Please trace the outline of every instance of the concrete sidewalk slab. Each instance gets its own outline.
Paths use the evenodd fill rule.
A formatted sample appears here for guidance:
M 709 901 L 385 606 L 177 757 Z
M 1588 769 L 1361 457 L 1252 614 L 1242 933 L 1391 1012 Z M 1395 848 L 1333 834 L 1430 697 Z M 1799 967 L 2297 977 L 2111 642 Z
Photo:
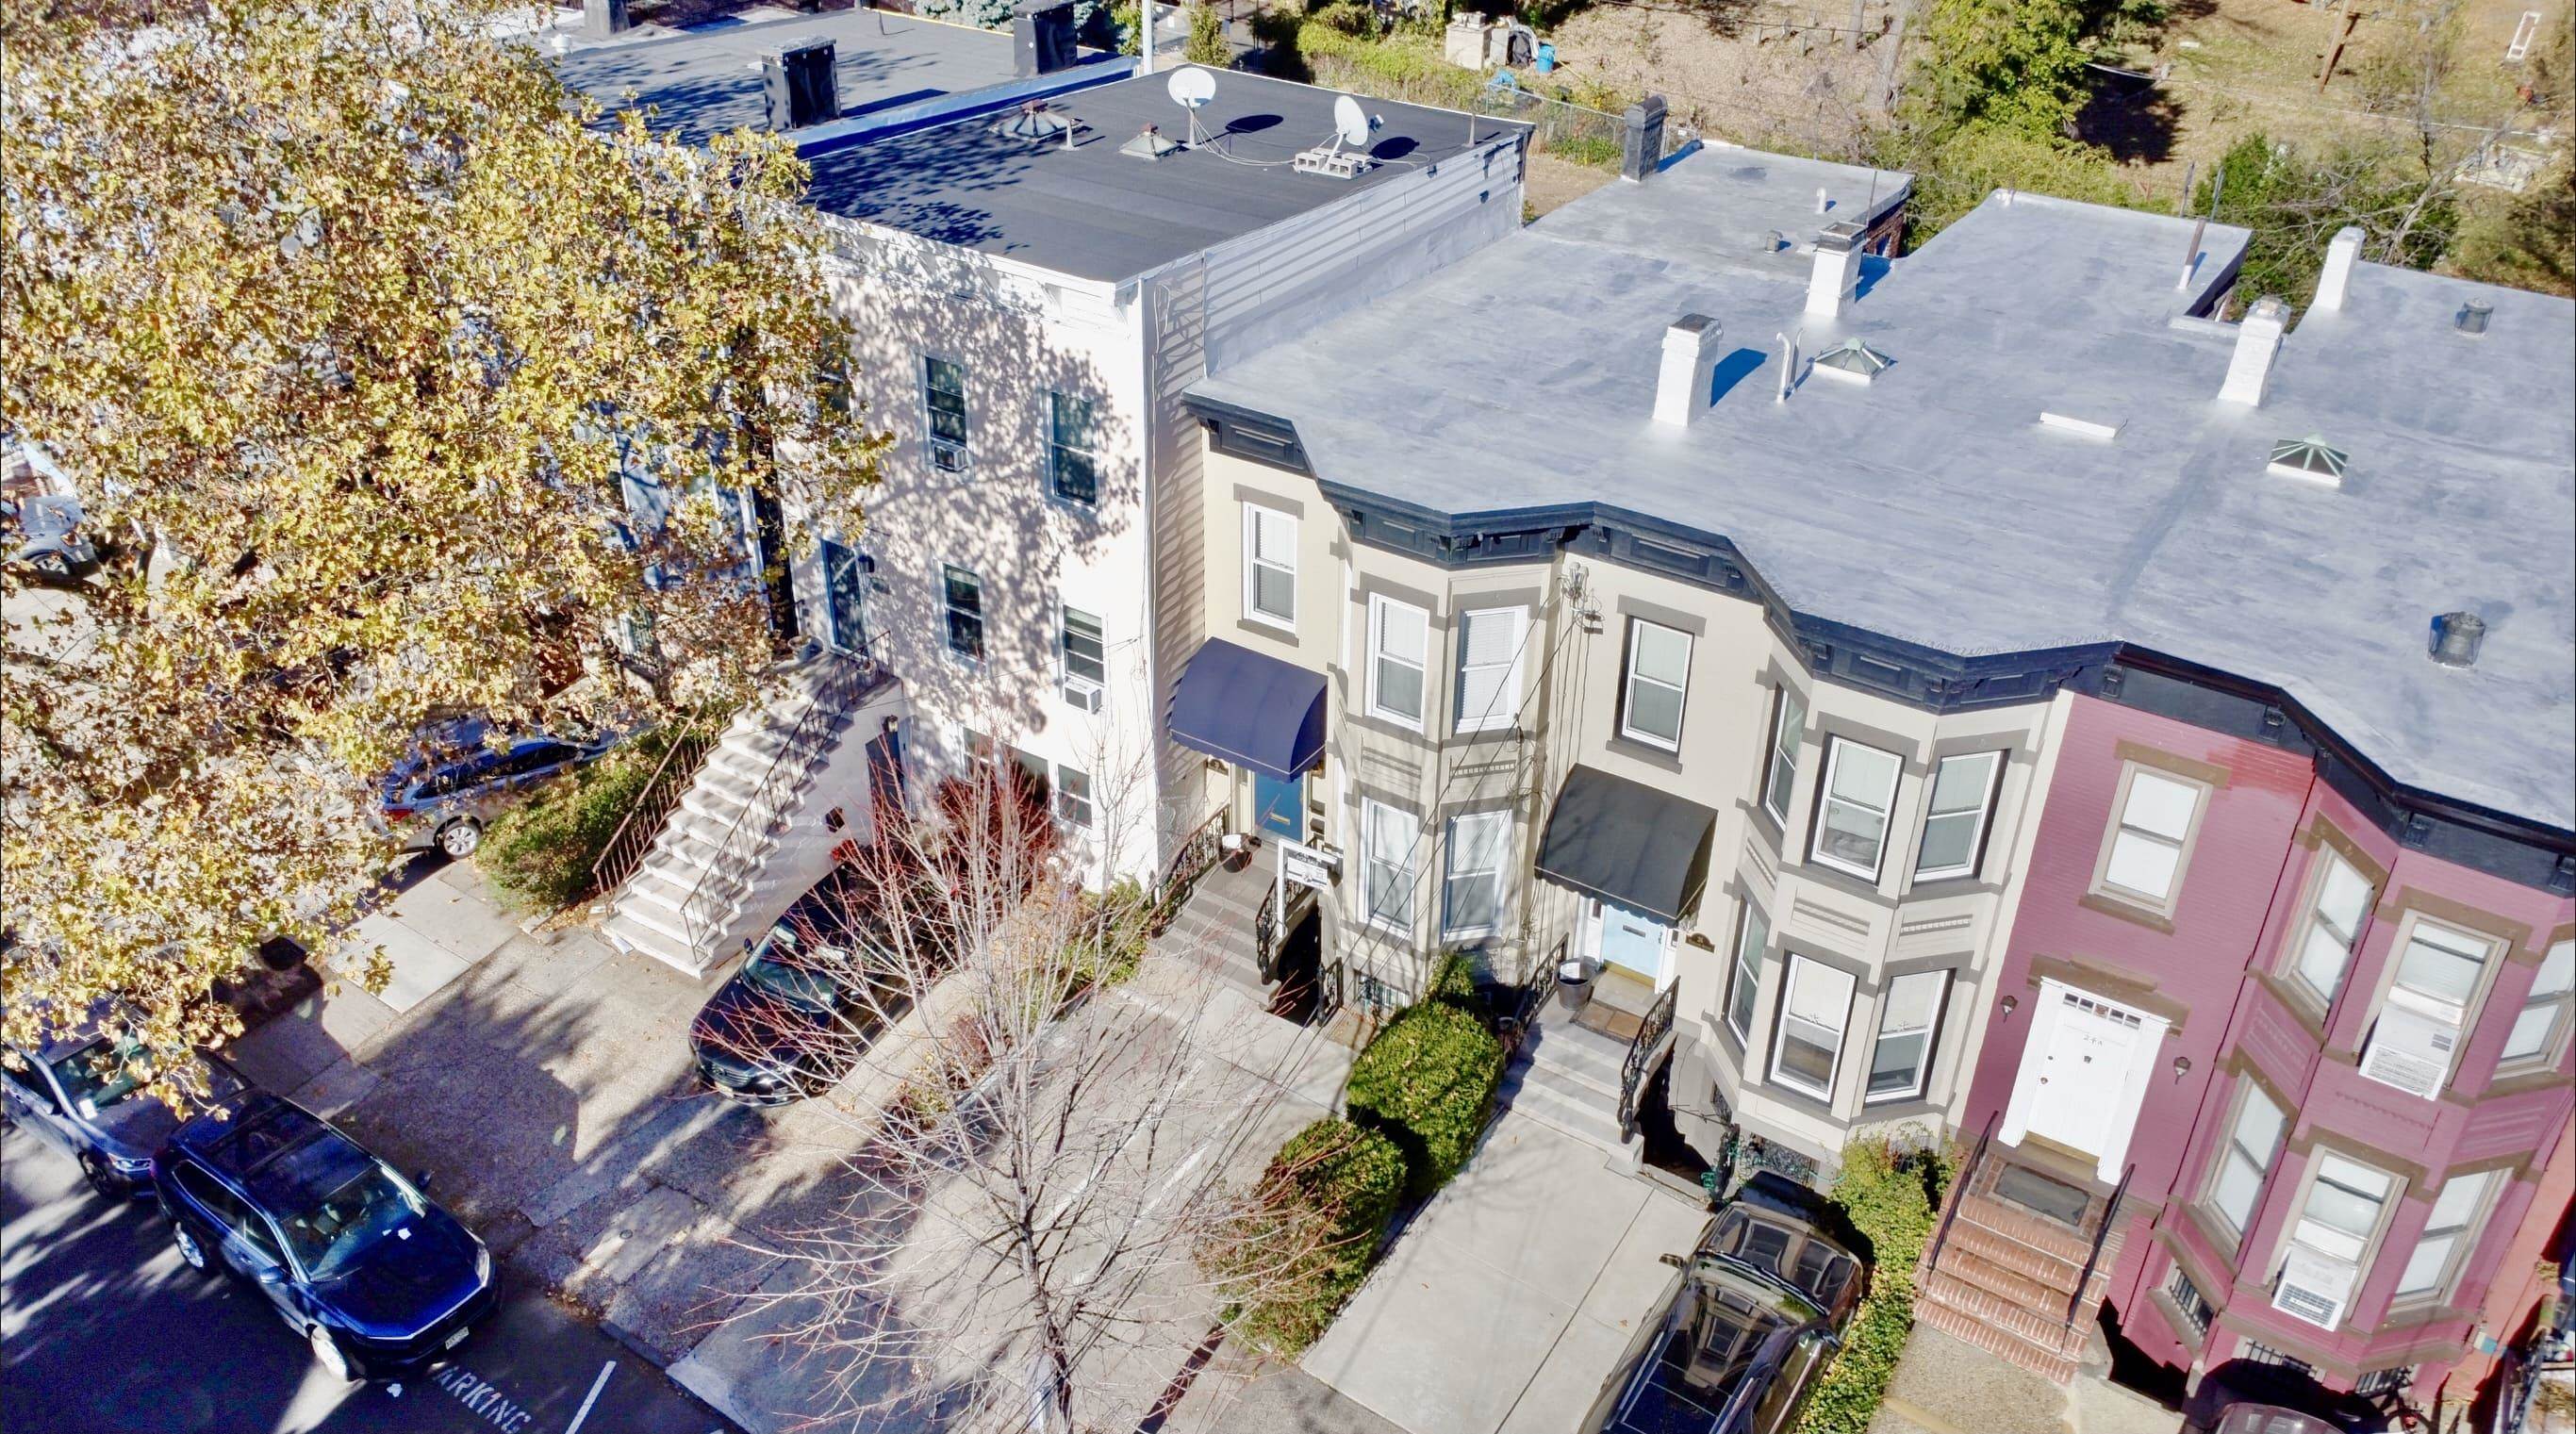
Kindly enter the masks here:
M 317 992 L 226 1047 L 223 1052 L 257 1085 L 271 1091 L 293 1091 L 340 1062 L 384 1030 L 397 1014 L 388 1006 L 350 981 L 342 980 L 337 991 Z
M 390 964 L 391 978 L 379 996 L 395 1013 L 407 1012 L 466 971 L 472 964 L 406 924 L 380 913 L 361 919 L 339 958 L 345 969 L 354 969 L 365 962 L 370 948 L 381 948 Z
M 1551 1349 L 1499 1428 L 1502 1434 L 1563 1434 L 1578 1429 L 1628 1347 L 1633 1334 L 1580 1315 L 1569 1321 L 1556 1346 Z M 1657 1263 L 1656 1268 L 1670 1274 L 1669 1268 Z
M 1650 1193 L 1645 1183 L 1607 1169 L 1597 1148 L 1526 1117 L 1505 1113 L 1467 1165 L 1416 1218 L 1413 1229 L 1481 1262 L 1571 1308 L 1588 1295 Z

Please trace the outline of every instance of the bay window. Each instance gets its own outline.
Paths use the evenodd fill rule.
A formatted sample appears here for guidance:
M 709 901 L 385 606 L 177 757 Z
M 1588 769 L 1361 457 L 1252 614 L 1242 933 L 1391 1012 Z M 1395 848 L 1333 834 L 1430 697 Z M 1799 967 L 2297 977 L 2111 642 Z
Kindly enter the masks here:
M 1362 798 L 1363 854 L 1361 905 L 1368 922 L 1407 935 L 1412 931 L 1418 855 L 1419 818 L 1411 813 L 1370 799 Z
M 2250 1080 L 2242 1081 L 2240 1103 L 2210 1185 L 2209 1207 L 2222 1218 L 2229 1232 L 2241 1238 L 2251 1226 L 2254 1211 L 2269 1172 L 2280 1152 L 2287 1125 L 2286 1115 L 2261 1086 Z
M 2300 938 L 2292 971 L 2300 983 L 2322 1002 L 2331 1004 L 2348 969 L 2357 936 L 2375 895 L 2372 884 L 2332 848 L 2319 848 L 2320 868 L 2305 929 Z
M 1797 762 L 1805 718 L 1805 703 L 1795 691 L 1783 685 L 1778 694 L 1767 755 L 1761 805 L 1774 821 L 1785 828 L 1795 781 Z
M 1737 936 L 1729 979 L 1726 1007 L 1726 1021 L 1739 1042 L 1749 1043 L 1758 996 L 1762 961 L 1769 934 L 1768 920 L 1763 911 L 1748 898 L 1741 903 Z
M 1938 762 L 1929 789 L 1926 816 L 1914 874 L 1917 880 L 1974 876 L 1981 860 L 1987 827 L 2005 755 L 2000 751 L 1946 756 Z
M 2527 993 L 2500 1055 L 2503 1062 L 2544 1061 L 2555 1053 L 2568 1023 L 2571 990 L 2576 990 L 2576 940 L 2559 940 L 2549 948 Z
M 1870 1102 L 1918 1098 L 1924 1093 L 1935 1035 L 1945 1004 L 1951 973 L 1945 970 L 1906 974 L 1890 981 L 1882 1007 L 1880 1023 L 1863 1100 Z
M 1792 952 L 1787 959 L 1785 983 L 1771 1061 L 1772 1081 L 1824 1101 L 1831 1101 L 1855 985 L 1852 974 Z
M 1840 737 L 1829 741 L 1816 826 L 1811 838 L 1810 859 L 1873 882 L 1877 881 L 1902 762 L 1897 756 Z
M 1489 936 L 1499 924 L 1504 861 L 1510 826 L 1509 812 L 1495 811 L 1463 814 L 1451 819 L 1444 886 L 1444 934 L 1452 939 Z
M 2454 1176 L 2443 1184 L 2394 1292 L 2396 1297 L 2438 1297 L 2446 1293 L 2474 1238 L 2474 1227 L 2485 1209 L 2487 1197 L 2497 1178 L 2493 1171 Z
M 1425 610 L 1377 594 L 1369 598 L 1369 638 L 1370 672 L 1368 706 L 1371 715 L 1418 730 L 1423 726 L 1428 620 Z

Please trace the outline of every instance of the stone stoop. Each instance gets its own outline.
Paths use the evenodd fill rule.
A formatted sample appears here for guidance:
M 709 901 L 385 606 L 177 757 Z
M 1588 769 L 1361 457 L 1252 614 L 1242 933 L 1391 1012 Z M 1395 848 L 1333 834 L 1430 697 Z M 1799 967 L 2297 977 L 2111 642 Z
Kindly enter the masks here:
M 2084 1279 L 2084 1263 L 2091 1254 L 2091 1235 L 2017 1208 L 1990 1196 L 1963 1189 L 1954 1193 L 1950 1228 L 1936 1267 L 1928 1262 L 1918 1274 L 1917 1317 L 1933 1327 L 2061 1384 L 2071 1382 L 2081 1370 L 2095 1318 L 2122 1245 L 2124 1232 L 2115 1228 L 2105 1239 L 2090 1279 Z M 2096 1225 L 2105 1213 L 2098 1197 L 2086 1213 L 2085 1224 Z M 2085 1286 L 2070 1325 L 2066 1311 L 2081 1278 Z

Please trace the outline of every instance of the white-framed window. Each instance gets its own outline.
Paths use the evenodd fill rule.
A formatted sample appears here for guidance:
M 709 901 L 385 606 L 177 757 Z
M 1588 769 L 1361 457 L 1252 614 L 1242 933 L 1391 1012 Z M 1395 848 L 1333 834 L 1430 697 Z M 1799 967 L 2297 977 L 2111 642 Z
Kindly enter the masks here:
M 921 384 L 926 449 L 932 468 L 945 472 L 961 472 L 969 465 L 969 427 L 965 372 L 961 364 L 934 356 L 922 357 Z
M 2492 939 L 2419 916 L 2410 917 L 2399 937 L 2389 983 L 2362 1053 L 2360 1073 L 2366 1078 L 2426 1100 L 2436 1099 L 2456 1067 L 2458 1054 L 2468 1028 L 2471 1007 L 2498 947 Z
M 980 576 L 972 571 L 952 564 L 943 565 L 943 602 L 947 645 L 954 654 L 980 661 L 985 655 L 984 617 Z
M 1461 814 L 1450 819 L 1443 898 L 1445 935 L 1452 939 L 1486 937 L 1499 927 L 1503 887 L 1503 872 L 1510 831 L 1510 815 L 1506 810 Z
M 2396 1298 L 2438 1297 L 2447 1293 L 2459 1267 L 2474 1242 L 2474 1230 L 2485 1211 L 2487 1199 L 2497 1180 L 2493 1171 L 2453 1176 L 2444 1183 L 2428 1216 L 2426 1225 L 2411 1252 L 2394 1292 Z
M 2331 1004 L 2347 974 L 2358 933 L 2376 895 L 2371 882 L 2331 847 L 2319 847 L 2319 868 L 2304 929 L 2291 970 L 2296 980 L 2323 1003 Z
M 1091 779 L 1087 772 L 1059 763 L 1055 767 L 1055 803 L 1058 818 L 1074 828 L 1090 830 L 1095 824 Z
M 1050 492 L 1056 499 L 1086 507 L 1096 507 L 1099 499 L 1098 444 L 1094 421 L 1094 405 L 1090 400 L 1050 390 L 1048 443 Z
M 2361 1267 L 2399 1188 L 2397 1178 L 2333 1152 L 2320 1150 L 2300 1213 L 2292 1224 L 2273 1307 L 2329 1330 L 2339 1327 L 2359 1280 Z
M 1974 876 L 1980 865 L 2004 757 L 2000 751 L 1953 755 L 1940 758 L 1929 786 L 1927 808 L 1914 876 L 1917 881 Z
M 1784 685 L 1778 692 L 1766 761 L 1762 800 L 1763 809 L 1785 830 L 1795 783 L 1797 761 L 1806 713 L 1805 703 L 1798 693 Z
M 2261 1086 L 2249 1079 L 2240 1082 L 2241 1092 L 2236 1115 L 2210 1181 L 2208 1205 L 2240 1239 L 2251 1226 L 2254 1211 L 2271 1168 L 2280 1152 L 2287 1127 L 2286 1114 Z
M 1428 615 L 1423 609 L 1374 593 L 1369 597 L 1370 715 L 1418 730 L 1423 726 L 1428 644 Z
M 1951 974 L 1947 969 L 1901 975 L 1888 984 L 1864 1095 L 1865 1103 L 1918 1098 L 1924 1093 L 1937 1029 L 1945 1006 Z
M 1679 750 L 1692 639 L 1686 632 L 1631 617 L 1620 730 L 1623 736 L 1668 750 Z
M 1521 665 L 1527 610 L 1515 607 L 1464 611 L 1460 619 L 1455 727 L 1460 733 L 1511 729 L 1518 721 Z
M 2571 991 L 2576 991 L 2576 940 L 2560 940 L 2551 946 L 2540 965 L 2501 1052 L 2501 1062 L 2510 1063 L 2544 1060 L 2555 1053 L 2567 1027 L 2571 1004 Z
M 1843 738 L 1829 738 L 1821 783 L 1818 817 L 1811 839 L 1810 859 L 1875 883 L 1878 877 L 1902 762 L 1896 755 Z
M 2104 853 L 2097 884 L 2115 895 L 2162 912 L 2170 909 L 2179 886 L 2183 862 L 2207 788 L 2201 783 L 2131 763 L 2124 776 L 2118 814 Z
M 1768 916 L 1749 897 L 1740 904 L 1739 919 L 1727 993 L 1726 1018 L 1729 1027 L 1739 1041 L 1749 1044 L 1758 1000 L 1762 960 L 1769 936 Z
M 1106 684 L 1104 629 L 1099 616 L 1063 605 L 1060 609 L 1058 648 L 1064 691 L 1068 697 L 1089 703 L 1089 710 L 1097 710 L 1099 696 Z
M 2456 1028 L 2461 1027 L 2494 948 L 2491 939 L 2418 916 L 2412 924 L 2390 984 L 2387 1002 L 2429 1015 Z
M 1419 819 L 1415 814 L 1363 797 L 1362 802 L 1363 835 L 1362 908 L 1370 923 L 1408 935 L 1412 931 L 1417 878 Z
M 1294 515 L 1248 502 L 1243 504 L 1244 580 L 1243 608 L 1246 619 L 1292 629 L 1295 621 L 1298 521 Z
M 1852 974 L 1791 952 L 1787 957 L 1785 979 L 1771 1061 L 1771 1081 L 1822 1100 L 1831 1101 L 1856 981 Z

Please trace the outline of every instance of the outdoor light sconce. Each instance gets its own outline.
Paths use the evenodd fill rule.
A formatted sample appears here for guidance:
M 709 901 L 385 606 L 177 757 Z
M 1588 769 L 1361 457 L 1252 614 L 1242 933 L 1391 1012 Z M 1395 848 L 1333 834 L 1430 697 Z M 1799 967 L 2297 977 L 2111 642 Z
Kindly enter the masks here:
M 2010 995 L 2006 995 L 2001 998 L 2000 1007 L 2001 1013 L 2008 1018 L 2014 1013 L 2018 1005 L 2017 997 Z
M 2174 1059 L 2172 1068 L 2175 1080 L 2179 1082 L 2188 1075 L 2192 1067 L 2192 1063 L 2188 1056 L 2178 1056 Z

